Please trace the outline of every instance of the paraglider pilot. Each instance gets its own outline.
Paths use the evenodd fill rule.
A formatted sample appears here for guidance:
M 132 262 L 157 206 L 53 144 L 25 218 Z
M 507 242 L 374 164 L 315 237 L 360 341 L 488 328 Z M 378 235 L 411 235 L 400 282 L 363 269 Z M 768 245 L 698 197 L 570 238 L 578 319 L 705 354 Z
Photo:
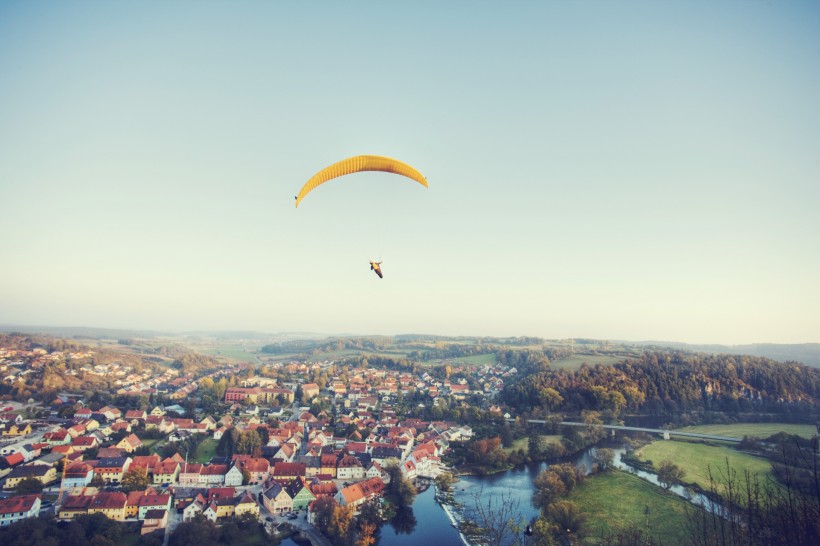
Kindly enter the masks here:
M 380 266 L 382 262 L 378 262 L 370 261 L 371 270 L 375 271 L 375 273 L 380 277 L 378 278 L 383 278 L 383 274 L 381 270 Z

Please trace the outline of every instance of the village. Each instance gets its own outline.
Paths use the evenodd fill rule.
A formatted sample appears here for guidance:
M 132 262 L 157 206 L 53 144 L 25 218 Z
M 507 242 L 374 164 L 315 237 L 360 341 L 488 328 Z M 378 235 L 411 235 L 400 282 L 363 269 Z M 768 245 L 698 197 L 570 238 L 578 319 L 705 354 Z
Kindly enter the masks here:
M 116 377 L 117 395 L 136 398 L 161 393 L 166 404 L 136 409 L 108 404 L 100 407 L 64 392 L 49 401 L 5 404 L 0 413 L 0 484 L 0 525 L 9 525 L 26 518 L 46 516 L 68 521 L 80 515 L 100 513 L 115 521 L 141 523 L 141 533 L 170 533 L 178 523 L 202 517 L 216 523 L 242 518 L 257 518 L 272 534 L 285 522 L 309 528 L 313 522 L 315 501 L 326 497 L 356 510 L 369 501 L 379 501 L 390 478 L 388 467 L 397 467 L 402 477 L 414 483 L 434 479 L 447 469 L 442 460 L 453 442 L 467 442 L 474 433 L 468 425 L 446 420 L 426 420 L 397 413 L 397 402 L 408 396 L 423 397 L 418 408 L 463 402 L 468 396 L 488 400 L 515 370 L 487 366 L 458 374 L 459 380 L 373 367 L 340 370 L 331 359 L 319 362 L 294 362 L 278 365 L 275 378 L 252 374 L 224 390 L 217 414 L 192 413 L 173 401 L 198 399 L 200 383 L 210 386 L 237 370 L 232 367 L 198 377 L 171 368 L 136 373 L 116 365 L 98 366 L 83 364 L 84 372 Z M 5 383 L 16 385 L 16 393 L 25 391 L 19 384 L 36 375 L 46 362 L 67 358 L 74 362 L 90 361 L 94 354 L 54 355 L 40 349 L 27 352 L 0 349 L 0 365 Z M 190 462 L 193 452 L 162 457 L 156 448 L 190 439 L 226 444 L 224 436 L 241 437 L 251 431 L 263 441 L 248 450 L 231 445 L 229 456 L 213 455 L 208 461 Z M 308 380 L 321 375 L 323 385 Z

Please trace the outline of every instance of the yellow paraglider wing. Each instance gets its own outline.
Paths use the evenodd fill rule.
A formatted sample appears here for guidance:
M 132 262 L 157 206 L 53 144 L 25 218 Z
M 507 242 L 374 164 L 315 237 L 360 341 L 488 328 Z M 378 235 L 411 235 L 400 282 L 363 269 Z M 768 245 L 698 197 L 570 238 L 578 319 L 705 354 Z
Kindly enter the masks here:
M 419 171 L 407 164 L 392 158 L 370 155 L 360 155 L 340 161 L 321 170 L 305 183 L 296 197 L 296 208 L 307 194 L 320 185 L 335 178 L 362 171 L 376 171 L 387 172 L 401 175 L 416 181 L 428 188 L 428 183 Z

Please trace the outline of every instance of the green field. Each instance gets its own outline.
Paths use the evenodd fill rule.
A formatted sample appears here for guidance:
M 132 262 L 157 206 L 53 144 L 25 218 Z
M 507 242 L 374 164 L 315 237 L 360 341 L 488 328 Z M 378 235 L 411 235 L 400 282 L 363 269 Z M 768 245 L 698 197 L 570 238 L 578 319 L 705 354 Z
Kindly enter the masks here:
M 590 366 L 594 366 L 595 364 L 610 365 L 623 361 L 625 357 L 606 355 L 580 354 L 576 354 L 569 358 L 559 360 L 551 362 L 550 366 L 555 369 L 576 369 L 580 368 L 582 364 L 586 363 Z
M 259 362 L 256 354 L 252 352 L 249 352 L 247 348 L 239 346 L 222 346 L 220 347 L 215 347 L 201 348 L 198 350 L 204 354 L 215 356 L 221 356 L 240 361 L 255 363 Z
M 493 365 L 496 363 L 496 353 L 486 353 L 488 354 L 475 355 L 464 357 L 460 357 L 455 359 L 456 362 L 465 364 L 476 365 L 476 366 Z
M 158 443 L 162 441 L 162 439 L 144 439 L 143 441 L 142 439 L 143 446 L 147 448 L 151 452 L 155 452 L 155 447 Z
M 190 462 L 201 463 L 207 463 L 214 457 L 217 446 L 219 442 L 218 440 L 211 438 L 207 438 L 201 442 L 197 448 L 195 455 L 190 460 Z
M 524 453 L 528 453 L 528 447 L 529 439 L 525 437 L 513 441 L 513 445 L 508 448 L 504 448 L 504 451 L 508 453 L 519 450 L 519 449 L 523 449 Z M 546 438 L 548 443 L 553 444 L 561 444 L 561 435 L 543 435 L 544 438 Z
M 632 525 L 644 530 L 646 523 L 645 508 L 650 506 L 649 523 L 649 533 L 662 544 L 676 543 L 685 536 L 687 502 L 682 499 L 629 473 L 615 470 L 592 476 L 570 493 L 569 500 L 576 502 L 587 517 L 587 537 L 585 542 L 589 544 L 604 544 L 602 537 L 614 530 Z
M 669 440 L 667 441 L 656 441 L 637 450 L 636 454 L 640 460 L 651 460 L 656 468 L 664 460 L 669 460 L 685 471 L 683 482 L 688 483 L 694 483 L 705 489 L 710 488 L 708 472 L 710 468 L 717 482 L 722 482 L 721 472 L 725 473 L 727 459 L 731 468 L 736 471 L 738 476 L 742 476 L 745 469 L 752 474 L 758 476 L 762 481 L 771 475 L 770 464 L 766 459 L 739 452 L 730 447 L 717 447 L 700 443 Z
M 767 438 L 779 432 L 784 432 L 789 434 L 811 439 L 817 432 L 815 425 L 806 425 L 775 423 L 753 423 L 751 424 L 731 424 L 703 425 L 687 427 L 680 429 L 681 431 L 705 434 L 711 434 L 724 436 L 741 438 L 745 436 L 763 438 Z

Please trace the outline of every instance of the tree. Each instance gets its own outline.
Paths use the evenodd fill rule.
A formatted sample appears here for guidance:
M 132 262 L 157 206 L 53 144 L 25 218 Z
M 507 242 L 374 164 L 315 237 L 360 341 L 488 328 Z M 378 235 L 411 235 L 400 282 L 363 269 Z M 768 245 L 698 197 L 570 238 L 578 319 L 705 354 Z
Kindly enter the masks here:
M 549 505 L 556 501 L 567 493 L 567 488 L 560 476 L 555 472 L 547 468 L 537 476 L 533 483 L 535 489 L 533 493 L 532 503 L 545 512 Z
M 354 529 L 353 525 L 354 509 L 353 505 L 347 505 L 343 506 L 335 505 L 333 509 L 328 527 L 328 532 L 330 536 L 336 538 L 339 543 L 348 544 L 352 536 Z
M 376 542 L 375 532 L 378 528 L 374 523 L 366 522 L 360 526 L 358 537 L 356 541 L 356 546 L 373 546 Z
M 31 477 L 27 477 L 22 480 L 16 485 L 15 490 L 18 494 L 33 494 L 42 492 L 43 488 L 42 482 L 36 478 Z
M 143 467 L 131 468 L 124 474 L 122 481 L 122 489 L 126 491 L 131 491 L 144 490 L 149 484 L 149 479 L 147 473 L 147 468 Z
M 412 504 L 417 492 L 414 486 L 403 474 L 399 465 L 395 461 L 386 465 L 385 470 L 389 477 L 389 482 L 384 491 L 384 496 L 398 508 L 408 507 Z
M 489 546 L 500 546 L 510 543 L 513 539 L 522 529 L 523 517 L 519 510 L 520 501 L 513 498 L 512 493 L 508 492 L 502 494 L 500 500 L 492 496 L 483 497 L 483 488 L 473 495 L 473 506 L 467 508 L 468 518 L 476 523 L 481 530 L 484 539 Z
M 557 531 L 555 524 L 550 522 L 548 519 L 542 516 L 537 519 L 531 527 L 532 535 L 529 540 L 525 540 L 524 544 L 528 546 L 556 546 L 560 543 L 555 540 L 553 535 L 555 531 Z
M 669 460 L 665 460 L 660 463 L 657 472 L 658 480 L 665 489 L 669 490 L 672 486 L 680 483 L 685 475 L 685 471 L 670 461 Z
M 564 399 L 557 390 L 551 387 L 545 387 L 539 394 L 539 403 L 549 411 L 553 411 L 563 403 Z
M 658 466 L 658 480 L 665 489 L 669 489 L 674 485 L 681 483 L 685 474 L 684 470 L 670 460 L 663 460 Z
M 316 500 L 313 505 L 313 510 L 314 514 L 313 518 L 314 524 L 323 534 L 328 534 L 331 518 L 334 509 L 337 504 L 334 499 L 327 497 L 323 497 Z
M 532 434 L 528 439 L 528 452 L 532 460 L 540 460 L 544 458 L 546 451 L 547 440 L 542 434 Z
M 593 453 L 593 462 L 597 467 L 598 471 L 602 472 L 608 470 L 612 465 L 614 458 L 614 450 L 607 448 L 596 448 Z
M 688 527 L 686 531 L 691 543 L 696 546 L 772 546 L 814 545 L 820 543 L 820 489 L 816 485 L 804 490 L 794 483 L 778 484 L 770 480 L 761 483 L 758 477 L 746 470 L 739 476 L 726 459 L 725 466 L 716 470 L 709 468 L 709 497 L 720 498 L 720 505 L 710 510 L 688 510 Z M 799 460 L 805 456 L 811 468 L 811 481 L 815 484 L 820 483 L 820 467 L 817 463 L 818 444 L 815 438 L 813 445 L 795 459 L 787 461 L 792 465 L 799 464 Z
M 512 431 L 508 423 L 504 421 L 501 426 L 500 435 L 502 445 L 506 448 L 511 447 L 513 443 Z
M 444 471 L 440 473 L 435 479 L 436 487 L 440 490 L 444 492 L 450 492 L 452 489 L 452 485 L 457 482 L 457 478 L 454 477 L 452 473 Z
M 554 503 L 549 506 L 547 511 L 551 520 L 555 522 L 558 528 L 570 535 L 578 537 L 583 536 L 584 532 L 584 527 L 586 520 L 586 516 L 582 514 L 577 504 L 571 501 L 563 500 Z
M 200 518 L 187 522 L 180 523 L 170 536 L 169 546 L 218 546 L 219 542 L 219 530 L 216 525 L 204 518 Z
M 256 430 L 249 430 L 241 433 L 236 444 L 235 453 L 242 454 L 252 454 L 256 448 L 261 447 L 262 443 L 261 439 Z
M 359 506 L 359 514 L 357 518 L 360 525 L 367 522 L 375 524 L 378 531 L 378 528 L 383 522 L 381 506 L 381 502 L 379 498 L 374 498 L 367 501 Z

